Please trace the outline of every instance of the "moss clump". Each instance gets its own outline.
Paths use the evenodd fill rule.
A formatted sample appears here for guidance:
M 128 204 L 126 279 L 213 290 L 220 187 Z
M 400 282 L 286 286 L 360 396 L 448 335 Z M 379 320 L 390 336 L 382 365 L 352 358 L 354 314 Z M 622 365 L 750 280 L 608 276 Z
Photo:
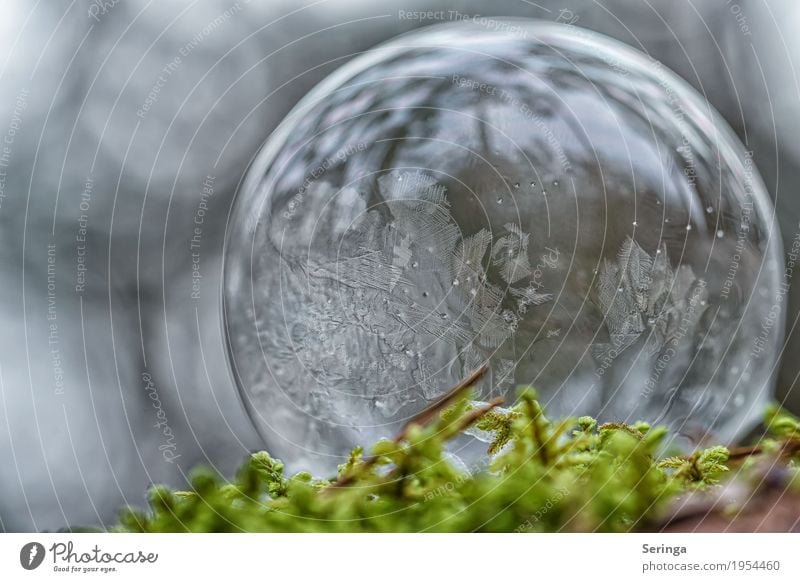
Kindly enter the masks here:
M 250 456 L 230 483 L 204 468 L 193 472 L 189 491 L 177 492 L 161 486 L 151 489 L 149 511 L 124 510 L 117 530 L 139 532 L 446 532 L 484 531 L 488 532 L 623 531 L 657 529 L 670 504 L 689 493 L 693 495 L 720 487 L 719 482 L 758 467 L 753 458 L 770 455 L 796 458 L 800 445 L 800 422 L 772 408 L 766 418 L 771 434 L 757 446 L 735 451 L 716 446 L 682 457 L 658 458 L 668 430 L 643 424 L 599 424 L 591 417 L 549 421 L 531 389 L 523 389 L 514 408 L 500 409 L 498 403 L 472 404 L 463 389 L 441 400 L 433 415 L 429 410 L 407 426 L 396 439 L 377 442 L 367 456 L 357 447 L 332 480 L 316 479 L 307 473 L 285 476 L 282 463 L 261 452 Z M 467 429 L 476 429 L 494 434 L 484 469 L 468 474 L 448 461 L 445 443 Z M 791 474 L 786 487 L 799 487 L 797 461 L 784 463 Z

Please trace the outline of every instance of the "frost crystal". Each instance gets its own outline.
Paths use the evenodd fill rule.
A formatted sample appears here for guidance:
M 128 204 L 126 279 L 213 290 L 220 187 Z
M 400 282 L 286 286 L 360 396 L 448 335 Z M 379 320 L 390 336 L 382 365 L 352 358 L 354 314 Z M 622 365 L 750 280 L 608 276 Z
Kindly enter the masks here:
M 593 355 L 599 360 L 615 357 L 633 345 L 648 329 L 647 348 L 651 355 L 660 352 L 668 342 L 679 334 L 683 335 L 692 334 L 704 310 L 707 293 L 704 281 L 698 280 L 690 266 L 682 265 L 674 271 L 669 262 L 666 245 L 662 244 L 654 259 L 635 241 L 628 236 L 619 251 L 615 262 L 605 260 L 599 278 L 597 294 L 610 340 L 593 346 Z
M 361 200 L 350 200 L 350 206 L 360 210 L 352 221 L 339 218 L 323 231 L 306 216 L 296 216 L 297 228 L 272 233 L 283 240 L 300 232 L 310 239 L 326 237 L 324 245 L 314 245 L 307 254 L 281 253 L 281 287 L 271 294 L 282 298 L 284 304 L 267 319 L 282 322 L 289 331 L 289 346 L 265 322 L 262 343 L 277 361 L 272 364 L 288 387 L 309 393 L 292 395 L 308 411 L 324 419 L 356 425 L 364 419 L 359 409 L 375 409 L 386 418 L 392 418 L 406 405 L 438 398 L 458 379 L 487 361 L 495 350 L 512 337 L 527 309 L 548 301 L 552 297 L 529 287 L 522 281 L 532 273 L 528 259 L 529 234 L 510 222 L 497 237 L 486 227 L 469 234 L 461 231 L 453 216 L 445 188 L 423 172 L 388 172 L 377 181 L 384 204 L 369 209 Z M 514 379 L 514 361 L 502 359 L 489 387 L 511 389 Z M 335 188 L 327 182 L 314 183 L 308 197 L 317 197 L 341 211 Z M 358 405 L 342 403 L 341 394 L 357 395 Z M 496 268 L 500 279 L 493 283 L 488 268 Z M 265 285 L 275 286 L 275 277 L 271 274 Z M 308 374 L 315 385 L 308 387 Z

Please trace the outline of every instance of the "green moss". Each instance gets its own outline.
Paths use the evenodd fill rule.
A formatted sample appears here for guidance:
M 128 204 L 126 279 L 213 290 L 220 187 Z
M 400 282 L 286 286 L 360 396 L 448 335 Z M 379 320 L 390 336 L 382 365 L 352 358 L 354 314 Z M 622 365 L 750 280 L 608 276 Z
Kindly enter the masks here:
M 714 489 L 730 473 L 731 463 L 739 463 L 739 473 L 754 465 L 752 456 L 782 454 L 797 456 L 800 428 L 798 420 L 773 408 L 768 411 L 766 424 L 770 432 L 758 446 L 734 452 L 719 446 L 697 451 L 687 456 L 658 459 L 668 433 L 665 428 L 617 423 L 600 425 L 591 417 L 548 420 L 531 389 L 523 389 L 516 406 L 506 410 L 470 402 L 466 393 L 448 397 L 441 414 L 423 414 L 394 440 L 379 441 L 365 457 L 363 449 L 357 447 L 332 480 L 315 479 L 308 473 L 284 476 L 283 464 L 262 451 L 248 457 L 231 483 L 202 467 L 192 474 L 188 491 L 174 492 L 160 485 L 150 490 L 148 511 L 124 510 L 117 530 L 138 532 L 229 531 L 273 532 L 540 531 L 627 531 L 650 528 L 660 520 L 668 504 L 687 491 Z M 494 434 L 483 471 L 465 473 L 447 460 L 445 443 L 471 426 Z M 792 483 L 800 483 L 795 461 L 788 463 Z

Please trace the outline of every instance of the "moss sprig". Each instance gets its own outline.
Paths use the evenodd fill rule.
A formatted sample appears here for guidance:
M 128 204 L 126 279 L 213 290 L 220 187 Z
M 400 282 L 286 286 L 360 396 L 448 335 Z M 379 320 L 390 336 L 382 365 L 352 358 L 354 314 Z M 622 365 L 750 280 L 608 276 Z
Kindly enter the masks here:
M 714 490 L 731 474 L 730 467 L 746 458 L 778 451 L 792 458 L 800 449 L 800 421 L 774 408 L 767 412 L 766 425 L 769 433 L 763 441 L 745 451 L 717 446 L 699 450 L 687 456 L 659 458 L 668 434 L 667 429 L 646 424 L 609 423 L 600 425 L 591 417 L 548 419 L 532 388 L 522 388 L 513 407 L 501 408 L 499 399 L 484 404 L 472 401 L 469 388 L 481 376 L 479 370 L 445 397 L 415 417 L 394 439 L 380 440 L 369 449 L 355 448 L 331 479 L 320 479 L 304 472 L 287 477 L 283 464 L 263 451 L 249 456 L 231 482 L 202 467 L 192 473 L 187 491 L 174 491 L 159 485 L 150 490 L 148 510 L 126 509 L 119 520 L 118 531 L 165 532 L 321 532 L 492 531 L 503 532 L 606 531 L 615 532 L 647 529 L 658 523 L 671 503 L 687 493 Z M 451 461 L 448 444 L 464 432 L 476 429 L 492 435 L 484 463 L 467 472 Z M 800 483 L 793 465 L 790 482 Z

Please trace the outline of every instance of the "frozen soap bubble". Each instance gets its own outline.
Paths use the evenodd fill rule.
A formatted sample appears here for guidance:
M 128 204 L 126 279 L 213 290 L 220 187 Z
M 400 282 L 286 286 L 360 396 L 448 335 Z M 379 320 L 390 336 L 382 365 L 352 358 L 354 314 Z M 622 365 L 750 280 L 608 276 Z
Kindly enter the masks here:
M 464 23 L 434 27 L 399 38 L 349 62 L 310 93 L 275 132 L 251 168 L 232 210 L 225 260 L 224 313 L 233 371 L 247 406 L 270 451 L 295 466 L 330 472 L 351 447 L 395 434 L 403 423 L 487 360 L 491 370 L 476 388 L 481 401 L 501 394 L 512 403 L 518 384 L 532 384 L 552 415 L 593 414 L 603 420 L 642 420 L 668 424 L 682 442 L 696 442 L 707 436 L 729 441 L 752 426 L 768 396 L 782 332 L 782 257 L 773 212 L 749 154 L 728 127 L 690 87 L 658 63 L 618 43 L 573 27 L 521 20 L 489 27 Z

